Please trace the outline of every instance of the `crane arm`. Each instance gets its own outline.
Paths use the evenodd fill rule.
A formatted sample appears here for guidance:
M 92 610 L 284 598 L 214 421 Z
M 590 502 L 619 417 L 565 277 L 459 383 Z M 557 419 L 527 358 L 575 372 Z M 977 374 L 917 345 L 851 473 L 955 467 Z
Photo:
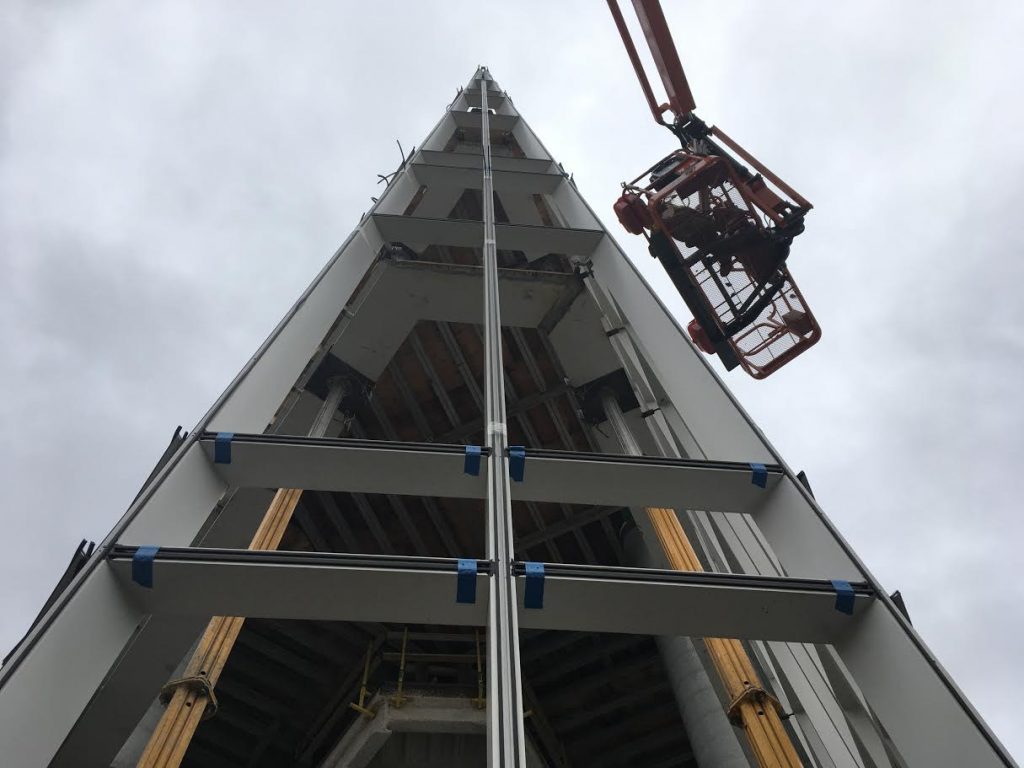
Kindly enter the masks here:
M 662 9 L 659 0 L 633 0 L 634 9 L 668 97 L 667 103 L 658 104 L 650 83 L 618 4 L 618 0 L 606 0 L 655 120 L 662 124 L 667 124 L 663 116 L 665 112 L 671 111 L 677 120 L 683 118 L 695 109 L 695 103 Z

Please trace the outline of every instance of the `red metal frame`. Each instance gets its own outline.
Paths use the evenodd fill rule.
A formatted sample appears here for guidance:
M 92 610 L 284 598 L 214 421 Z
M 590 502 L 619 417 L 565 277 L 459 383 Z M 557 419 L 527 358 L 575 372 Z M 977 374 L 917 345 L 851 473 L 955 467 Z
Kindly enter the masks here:
M 729 369 L 740 364 L 755 379 L 767 376 L 819 341 L 821 331 L 788 270 L 786 261 L 792 240 L 803 231 L 803 217 L 813 206 L 718 127 L 708 127 L 692 113 L 695 104 L 659 0 L 632 0 L 639 23 L 668 96 L 667 103 L 659 103 L 616 0 L 606 0 L 655 121 L 669 127 L 685 146 L 653 166 L 627 185 L 613 209 L 627 231 L 647 236 L 652 254 L 660 260 L 696 319 L 687 328 L 695 344 L 705 352 L 718 354 Z M 675 118 L 668 123 L 664 113 L 671 112 Z
M 668 96 L 668 103 L 658 104 L 628 28 L 618 6 L 618 0 L 606 0 L 655 120 L 660 123 L 664 122 L 662 115 L 667 111 L 671 111 L 678 118 L 690 113 L 696 106 L 667 24 L 658 0 L 633 0 L 633 7 Z
M 763 379 L 818 342 L 822 332 L 785 264 L 792 235 L 785 228 L 800 224 L 803 209 L 776 194 L 759 176 L 741 176 L 741 168 L 730 158 L 678 150 L 629 183 L 614 210 L 629 232 L 648 235 L 652 253 L 660 260 L 696 319 L 687 327 L 692 340 L 703 352 L 719 354 L 730 368 L 738 364 L 753 378 Z

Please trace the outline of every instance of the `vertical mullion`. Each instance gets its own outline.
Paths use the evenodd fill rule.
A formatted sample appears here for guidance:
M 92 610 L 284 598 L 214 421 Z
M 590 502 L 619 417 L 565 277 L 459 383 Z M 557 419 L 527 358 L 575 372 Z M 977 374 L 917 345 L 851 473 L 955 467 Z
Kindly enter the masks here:
M 481 136 L 483 176 L 482 184 L 484 236 L 482 260 L 484 277 L 485 390 L 486 445 L 491 449 L 487 502 L 487 555 L 493 564 L 488 619 L 488 744 L 490 768 L 522 768 L 525 764 L 525 753 L 516 595 L 511 566 L 513 556 L 511 506 L 507 454 L 507 433 L 501 337 L 501 326 L 490 141 L 486 69 L 477 73 L 481 96 Z

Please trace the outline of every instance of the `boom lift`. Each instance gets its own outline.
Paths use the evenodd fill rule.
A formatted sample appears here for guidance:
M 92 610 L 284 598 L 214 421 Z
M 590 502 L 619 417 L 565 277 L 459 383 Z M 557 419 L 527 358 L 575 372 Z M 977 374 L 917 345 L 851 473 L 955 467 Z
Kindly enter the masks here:
M 613 209 L 627 232 L 646 236 L 650 251 L 661 263 L 694 316 L 687 329 L 692 341 L 705 353 L 718 355 L 728 370 L 740 366 L 754 378 L 763 379 L 819 341 L 822 332 L 786 266 L 792 240 L 804 230 L 804 216 L 813 206 L 717 127 L 707 125 L 694 114 L 695 103 L 658 0 L 633 0 L 634 9 L 667 93 L 667 103 L 658 104 L 616 0 L 607 1 L 656 123 L 667 126 L 683 145 L 626 184 Z

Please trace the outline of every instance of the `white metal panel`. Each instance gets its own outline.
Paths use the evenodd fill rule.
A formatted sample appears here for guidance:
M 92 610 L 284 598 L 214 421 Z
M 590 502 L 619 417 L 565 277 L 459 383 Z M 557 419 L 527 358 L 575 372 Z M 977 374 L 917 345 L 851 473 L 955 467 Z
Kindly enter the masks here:
M 424 149 L 417 153 L 413 162 L 413 170 L 420 164 L 454 167 L 482 169 L 482 154 L 474 153 L 458 153 Z M 495 172 L 535 173 L 540 174 L 557 173 L 557 169 L 551 160 L 543 158 L 496 157 L 492 157 L 492 167 Z
M 369 440 L 322 440 L 238 434 L 231 443 L 231 462 L 214 464 L 214 470 L 229 485 L 239 487 L 281 487 L 328 491 L 343 491 L 462 498 L 485 498 L 485 466 L 478 477 L 463 472 L 464 456 L 463 446 L 393 443 Z M 554 451 L 528 453 L 524 481 L 511 484 L 512 499 L 612 506 L 669 506 L 683 498 L 690 500 L 686 506 L 732 512 L 756 511 L 780 481 L 781 473 L 769 467 L 765 489 L 753 484 L 750 466 L 677 460 L 637 459 Z M 211 462 L 214 454 L 213 436 L 203 436 L 200 442 Z M 833 578 L 833 573 L 807 574 L 811 578 Z
M 480 170 L 469 166 L 463 166 L 420 163 L 413 165 L 412 170 L 419 182 L 430 187 L 457 187 L 461 189 L 481 189 Z M 523 194 L 552 194 L 565 179 L 562 175 L 555 173 L 510 170 L 504 171 L 494 172 L 494 187 L 497 192 L 513 192 Z
M 857 580 L 863 578 L 860 569 L 847 554 L 816 513 L 804 500 L 790 479 L 786 478 L 778 485 L 753 514 L 753 519 L 782 565 L 787 576 Z
M 512 131 L 514 137 L 526 156 L 530 158 L 551 158 L 543 145 L 524 121 L 518 119 Z
M 995 768 L 1008 765 L 986 739 L 972 708 L 963 706 L 951 693 L 955 688 L 940 676 L 938 663 L 912 641 L 912 635 L 899 626 L 893 614 L 881 603 L 864 610 L 861 621 L 834 644 L 836 650 L 909 766 L 927 766 L 937 768 Z
M 451 110 L 449 113 L 454 120 L 455 125 L 460 128 L 479 129 L 481 120 L 480 113 L 460 110 Z M 508 132 L 514 129 L 519 121 L 518 115 L 512 114 L 492 114 L 490 118 L 490 128 L 492 132 Z
M 388 566 L 388 558 L 351 556 L 304 553 L 192 550 L 161 553 L 153 564 L 153 587 L 146 588 L 132 582 L 130 555 L 115 556 L 108 565 L 129 597 L 144 611 L 155 615 L 230 615 L 281 619 L 418 623 L 437 625 L 480 626 L 486 617 L 489 574 L 477 573 L 476 603 L 459 603 L 456 599 L 458 577 L 451 562 Z M 799 582 L 787 579 L 746 579 L 713 574 L 681 574 L 674 572 L 592 567 L 579 567 L 579 577 L 555 572 L 544 576 L 542 608 L 525 608 L 523 596 L 517 601 L 522 628 L 674 636 L 758 638 L 804 642 L 830 643 L 848 634 L 873 600 L 870 595 L 858 590 L 852 616 L 835 610 L 836 595 L 826 582 Z M 526 577 L 517 576 L 517 594 L 526 594 Z
M 857 594 L 853 617 L 835 610 L 835 594 L 824 590 L 816 592 L 776 589 L 731 587 L 695 582 L 625 581 L 595 578 L 585 579 L 548 575 L 544 578 L 543 609 L 526 609 L 520 599 L 520 624 L 522 628 L 586 631 L 668 636 L 750 638 L 796 641 L 829 642 L 849 631 L 872 598 Z M 518 576 L 518 593 L 524 594 L 525 577 Z
M 0 696 L 0 755 L 5 766 L 44 766 L 48 765 L 122 651 L 130 642 L 144 614 L 122 592 L 118 581 L 108 569 L 100 567 L 92 572 L 62 611 L 5 683 Z
M 462 97 L 465 101 L 467 107 L 481 108 L 481 93 L 478 87 L 468 88 L 463 90 Z M 496 110 L 506 102 L 506 96 L 502 93 L 489 89 L 488 98 L 488 107 Z
M 128 594 L 148 613 L 162 615 L 203 616 L 226 615 L 277 619 L 412 623 L 434 625 L 481 626 L 485 624 L 489 575 L 477 574 L 476 603 L 456 602 L 457 576 L 455 572 L 438 570 L 391 570 L 384 568 L 350 568 L 333 566 L 262 564 L 243 562 L 201 562 L 158 559 L 154 564 L 154 587 L 144 588 L 130 581 L 131 560 L 119 559 L 108 564 Z
M 484 498 L 489 461 L 482 461 L 479 476 L 464 473 L 464 451 L 462 446 L 423 446 L 362 440 L 296 440 L 292 442 L 238 435 L 231 445 L 231 462 L 213 465 L 218 474 L 231 486 L 289 488 L 461 498 Z M 214 447 L 214 440 L 205 438 L 200 442 L 212 462 Z
M 625 457 L 615 457 L 623 461 L 591 460 L 579 454 L 556 457 L 556 452 L 546 452 L 543 456 L 527 453 L 524 481 L 513 484 L 512 491 L 513 499 L 611 506 L 638 506 L 669 507 L 683 499 L 687 500 L 686 507 L 714 509 L 726 512 L 748 512 L 758 507 L 779 481 L 779 474 L 769 472 L 766 490 L 752 484 L 752 470 L 748 467 L 725 468 L 656 461 L 629 460 Z
M 594 277 L 613 297 L 629 324 L 628 331 L 706 456 L 712 459 L 743 460 L 773 462 L 774 458 L 751 428 L 674 320 L 611 239 L 606 238 L 593 255 Z
M 156 693 L 171 677 L 175 668 L 199 635 L 207 621 L 207 616 L 144 616 L 139 628 L 124 648 L 86 708 L 62 744 L 49 768 L 82 768 L 86 766 L 106 767 L 125 742 L 154 699 Z
M 167 546 L 188 546 L 207 520 L 212 509 L 227 488 L 223 480 L 213 471 L 207 458 L 197 443 L 193 443 L 168 477 L 154 492 L 119 539 L 124 543 L 145 544 L 158 543 Z
M 577 297 L 561 320 L 549 334 L 549 339 L 558 356 L 563 369 L 574 385 L 579 386 L 595 380 L 620 368 L 620 364 L 602 329 L 599 315 L 589 295 L 584 292 Z
M 388 241 L 432 244 L 471 248 L 479 247 L 483 240 L 483 222 L 452 219 L 432 219 L 410 216 L 398 216 L 375 214 L 373 218 L 383 238 Z M 523 250 L 529 258 L 536 258 L 549 253 L 559 253 L 586 256 L 592 253 L 605 235 L 599 230 L 572 229 L 510 224 L 495 224 L 496 237 L 504 250 Z
M 380 277 L 371 284 L 365 284 L 355 313 L 333 347 L 334 354 L 372 380 L 377 380 L 418 320 L 429 320 L 478 324 L 483 313 L 481 267 L 406 261 L 384 263 Z M 536 328 L 567 291 L 576 290 L 573 276 L 522 270 L 504 269 L 499 271 L 499 289 L 505 322 L 516 327 Z

